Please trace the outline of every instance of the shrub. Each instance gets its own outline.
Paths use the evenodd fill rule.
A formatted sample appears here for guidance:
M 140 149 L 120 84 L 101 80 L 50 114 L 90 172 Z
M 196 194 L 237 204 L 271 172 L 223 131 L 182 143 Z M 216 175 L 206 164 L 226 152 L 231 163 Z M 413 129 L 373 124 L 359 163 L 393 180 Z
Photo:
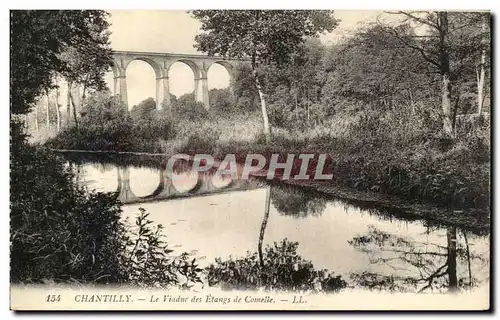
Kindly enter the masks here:
M 77 184 L 72 170 L 57 157 L 39 148 L 21 146 L 15 152 L 11 165 L 11 282 L 40 282 L 46 279 L 65 282 L 71 281 L 101 283 L 110 281 L 121 282 L 120 262 L 117 255 L 121 246 L 122 229 L 119 222 L 121 210 L 114 194 L 93 193 L 87 194 L 84 189 Z
M 154 227 L 142 207 L 136 220 L 137 230 L 121 220 L 121 206 L 116 193 L 101 193 L 89 192 L 79 184 L 72 166 L 64 163 L 62 159 L 41 148 L 28 146 L 22 142 L 23 136 L 16 134 L 12 144 L 11 181 L 11 283 L 39 283 L 50 281 L 65 283 L 84 283 L 129 284 L 145 287 L 165 287 L 178 286 L 185 288 L 202 281 L 199 276 L 201 271 L 189 254 L 183 253 L 177 257 L 173 256 L 164 239 L 160 226 Z
M 124 249 L 120 254 L 123 268 L 127 278 L 125 283 L 141 287 L 154 287 L 169 288 L 173 286 L 177 286 L 183 288 L 189 288 L 198 283 L 203 283 L 200 277 L 202 270 L 195 264 L 196 258 L 190 259 L 190 255 L 184 251 L 179 257 L 172 256 L 173 250 L 169 249 L 162 233 L 162 225 L 152 226 L 153 222 L 148 219 L 149 214 L 142 208 L 139 208 L 139 212 L 135 222 L 137 228 L 127 227 L 127 231 L 125 236 Z
M 172 106 L 172 111 L 173 119 L 180 120 L 186 119 L 187 120 L 200 121 L 206 119 L 208 116 L 208 112 L 202 102 L 195 101 L 194 93 L 182 95 Z

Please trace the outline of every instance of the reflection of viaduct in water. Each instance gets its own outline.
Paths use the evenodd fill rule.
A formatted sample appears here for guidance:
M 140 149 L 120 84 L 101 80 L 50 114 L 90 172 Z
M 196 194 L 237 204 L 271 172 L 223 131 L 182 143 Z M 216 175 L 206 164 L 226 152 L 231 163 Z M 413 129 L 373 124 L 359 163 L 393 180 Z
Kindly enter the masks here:
M 249 190 L 259 187 L 258 183 L 254 180 L 249 180 L 231 179 L 228 184 L 221 186 L 216 186 L 213 182 L 215 175 L 205 172 L 201 172 L 197 173 L 197 183 L 187 190 L 177 190 L 173 182 L 174 177 L 172 172 L 164 169 L 158 170 L 159 174 L 159 183 L 156 189 L 150 195 L 144 196 L 138 196 L 133 193 L 130 186 L 130 172 L 129 167 L 118 167 L 117 171 L 118 187 L 117 186 L 118 199 L 125 204 L 129 204 L 168 199 L 186 197 L 194 197 L 240 190 Z
M 113 64 L 112 69 L 114 76 L 114 95 L 119 95 L 121 100 L 126 107 L 128 105 L 126 75 L 127 66 L 134 60 L 140 60 L 149 64 L 154 70 L 156 77 L 156 97 L 157 109 L 161 109 L 164 104 L 168 109 L 171 105 L 168 73 L 171 66 L 176 62 L 180 62 L 184 63 L 190 67 L 194 75 L 194 81 L 195 87 L 194 92 L 196 101 L 202 102 L 207 109 L 209 108 L 208 83 L 207 73 L 211 65 L 218 64 L 224 67 L 230 75 L 230 84 L 233 76 L 235 66 L 243 62 L 245 60 L 200 55 L 145 52 L 121 51 L 113 51 Z

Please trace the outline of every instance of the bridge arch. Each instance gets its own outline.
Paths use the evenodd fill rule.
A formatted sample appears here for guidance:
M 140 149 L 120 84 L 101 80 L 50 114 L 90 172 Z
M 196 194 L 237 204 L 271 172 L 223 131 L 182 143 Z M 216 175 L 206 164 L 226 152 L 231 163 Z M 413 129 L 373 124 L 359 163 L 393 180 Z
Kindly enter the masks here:
M 169 84 L 170 89 L 175 92 L 178 98 L 183 94 L 187 93 L 194 92 L 195 101 L 200 101 L 200 83 L 201 73 L 200 66 L 193 61 L 192 60 L 179 58 L 170 60 L 166 63 L 166 68 L 165 68 Z M 193 91 L 179 92 L 179 83 L 181 87 L 186 84 L 182 81 L 188 81 L 192 85 Z M 167 101 L 168 105 L 171 105 L 170 101 Z
M 231 86 L 231 82 L 234 76 L 235 69 L 233 64 L 232 64 L 227 61 L 221 60 L 217 60 L 219 61 L 216 61 L 211 65 L 215 64 L 220 65 L 225 68 L 229 76 L 230 80 L 230 84 Z
M 143 59 L 135 59 L 128 62 L 125 69 L 128 95 L 127 104 L 127 109 L 132 112 L 134 105 L 138 105 L 147 98 L 152 97 L 155 101 L 154 107 L 158 110 L 158 92 L 157 83 L 158 75 L 162 73 L 159 66 Z

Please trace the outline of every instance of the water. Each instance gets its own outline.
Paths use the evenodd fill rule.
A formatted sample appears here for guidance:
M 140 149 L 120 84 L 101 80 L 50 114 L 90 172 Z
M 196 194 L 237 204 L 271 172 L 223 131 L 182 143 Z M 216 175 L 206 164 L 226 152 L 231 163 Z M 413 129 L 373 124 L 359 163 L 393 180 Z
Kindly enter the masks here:
M 119 191 L 123 203 L 123 219 L 133 220 L 141 207 L 150 213 L 150 220 L 163 225 L 170 247 L 179 253 L 184 251 L 194 253 L 202 266 L 206 266 L 219 257 L 224 259 L 245 256 L 247 251 L 256 252 L 266 207 L 266 195 L 270 193 L 271 199 L 268 219 L 263 238 L 264 246 L 286 239 L 299 243 L 298 252 L 304 259 L 312 261 L 316 269 L 327 269 L 341 275 L 353 287 L 376 287 L 385 290 L 408 291 L 446 290 L 455 277 L 459 288 L 468 288 L 470 283 L 475 287 L 489 284 L 489 235 L 444 225 L 437 226 L 421 220 L 406 221 L 382 210 L 366 209 L 362 205 L 350 204 L 313 193 L 304 192 L 294 188 L 276 185 L 272 187 L 257 181 L 234 183 L 227 177 L 200 176 L 186 172 L 168 173 L 153 167 L 142 167 L 130 165 L 101 164 L 93 163 L 78 164 L 79 178 L 90 190 L 103 191 Z

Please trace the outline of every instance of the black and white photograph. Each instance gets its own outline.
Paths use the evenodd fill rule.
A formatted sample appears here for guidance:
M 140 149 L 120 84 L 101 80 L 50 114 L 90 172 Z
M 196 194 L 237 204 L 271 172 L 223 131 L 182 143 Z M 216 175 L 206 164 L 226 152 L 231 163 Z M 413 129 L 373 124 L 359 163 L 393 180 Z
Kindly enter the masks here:
M 240 10 L 10 10 L 10 310 L 206 310 L 219 311 L 240 310 L 283 311 L 426 310 L 490 310 L 491 264 L 492 13 L 487 10 L 333 10 L 320 9 Z

